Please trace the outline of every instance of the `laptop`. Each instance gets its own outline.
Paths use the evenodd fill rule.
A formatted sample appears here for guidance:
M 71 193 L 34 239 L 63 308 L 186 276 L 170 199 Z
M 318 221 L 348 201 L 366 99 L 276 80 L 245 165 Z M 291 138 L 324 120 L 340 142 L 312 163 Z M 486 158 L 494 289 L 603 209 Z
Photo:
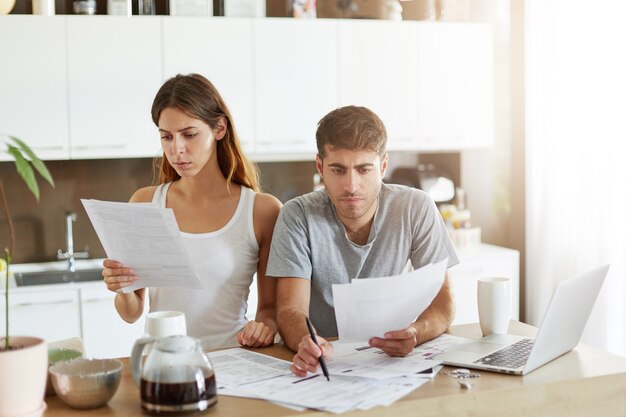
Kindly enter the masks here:
M 438 355 L 433 359 L 440 360 L 447 365 L 519 375 L 524 375 L 573 349 L 578 344 L 610 265 L 604 265 L 576 277 L 562 281 L 555 290 L 535 338 L 530 338 L 511 335 L 498 335 L 492 334 L 456 349 Z

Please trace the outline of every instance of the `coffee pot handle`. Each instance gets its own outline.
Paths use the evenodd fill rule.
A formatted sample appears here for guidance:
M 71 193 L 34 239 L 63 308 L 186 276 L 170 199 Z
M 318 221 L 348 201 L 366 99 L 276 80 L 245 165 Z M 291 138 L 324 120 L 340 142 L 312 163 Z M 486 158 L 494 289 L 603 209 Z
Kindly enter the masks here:
M 147 338 L 143 338 L 136 341 L 133 347 L 130 361 L 132 374 L 134 380 L 137 386 L 140 387 L 140 383 L 142 370 L 142 357 L 145 346 L 152 343 L 157 339 L 148 337 Z

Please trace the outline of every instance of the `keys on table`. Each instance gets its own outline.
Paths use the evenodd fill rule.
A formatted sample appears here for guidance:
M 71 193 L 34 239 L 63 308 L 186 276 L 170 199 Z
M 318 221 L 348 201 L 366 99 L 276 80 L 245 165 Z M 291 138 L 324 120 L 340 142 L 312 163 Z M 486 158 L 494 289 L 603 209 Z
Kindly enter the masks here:
M 470 389 L 480 377 L 480 374 L 471 372 L 467 369 L 459 368 L 444 374 L 456 379 L 461 388 Z

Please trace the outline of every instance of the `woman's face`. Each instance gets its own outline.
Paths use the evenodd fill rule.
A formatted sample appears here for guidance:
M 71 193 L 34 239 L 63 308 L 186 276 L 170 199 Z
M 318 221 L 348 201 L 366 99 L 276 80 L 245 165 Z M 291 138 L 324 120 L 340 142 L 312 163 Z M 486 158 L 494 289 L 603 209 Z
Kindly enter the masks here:
M 203 121 L 188 115 L 179 109 L 170 107 L 165 109 L 161 112 L 158 124 L 163 152 L 170 164 L 181 177 L 193 177 L 204 168 L 215 152 L 217 141 L 222 139 L 225 133 L 225 124 L 221 122 L 215 130 Z

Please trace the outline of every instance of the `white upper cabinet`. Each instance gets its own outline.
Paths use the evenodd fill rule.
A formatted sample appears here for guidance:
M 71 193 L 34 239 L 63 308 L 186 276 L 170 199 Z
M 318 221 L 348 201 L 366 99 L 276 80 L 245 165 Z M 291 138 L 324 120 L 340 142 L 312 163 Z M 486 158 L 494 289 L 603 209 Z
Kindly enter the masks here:
M 316 152 L 315 133 L 318 121 L 327 113 L 338 106 L 337 89 L 337 22 L 333 20 L 279 19 L 266 18 L 254 20 L 254 54 L 255 76 L 256 154 L 272 153 L 276 154 L 291 153 L 305 154 L 312 160 Z
M 153 99 L 162 81 L 161 40 L 160 19 L 155 17 L 77 16 L 67 16 L 67 39 L 71 158 L 115 158 L 158 155 L 160 148 L 158 132 L 151 119 L 150 113 Z
M 415 24 L 403 22 L 352 20 L 341 20 L 339 26 L 339 102 L 341 106 L 356 105 L 368 107 L 381 118 L 387 129 L 389 150 L 415 148 L 415 140 L 418 135 L 417 127 L 418 107 L 418 69 L 416 41 L 417 32 Z
M 61 18 L 53 18 L 25 16 L 0 16 L 0 133 L 15 136 L 27 142 L 42 159 L 68 159 L 68 120 L 65 33 L 65 20 Z M 8 155 L 0 153 L 0 160 L 8 160 Z
M 493 142 L 494 104 L 493 44 L 490 26 L 471 24 L 448 24 L 424 23 L 417 26 L 418 32 L 418 41 L 417 46 L 419 67 L 418 122 L 420 133 L 417 148 L 421 150 L 451 150 L 491 146 Z
M 270 161 L 314 158 L 316 125 L 326 113 L 342 105 L 365 105 L 380 116 L 388 130 L 388 150 L 445 151 L 489 146 L 493 143 L 494 121 L 494 52 L 490 25 L 480 24 L 419 22 L 396 22 L 376 20 L 175 17 L 171 16 L 67 16 L 0 16 L 0 133 L 15 135 L 27 141 L 43 159 L 153 157 L 160 154 L 159 136 L 150 114 L 153 99 L 164 80 L 178 73 L 200 73 L 213 82 L 228 106 L 245 151 L 252 159 Z
M 253 43 L 252 20 L 243 18 L 228 20 L 218 18 L 214 19 L 187 17 L 171 17 L 163 20 L 163 56 L 164 74 L 166 79 L 178 74 L 198 73 L 209 79 L 216 87 L 229 109 L 240 140 L 247 154 L 253 152 L 254 137 L 255 131 L 254 126 Z

